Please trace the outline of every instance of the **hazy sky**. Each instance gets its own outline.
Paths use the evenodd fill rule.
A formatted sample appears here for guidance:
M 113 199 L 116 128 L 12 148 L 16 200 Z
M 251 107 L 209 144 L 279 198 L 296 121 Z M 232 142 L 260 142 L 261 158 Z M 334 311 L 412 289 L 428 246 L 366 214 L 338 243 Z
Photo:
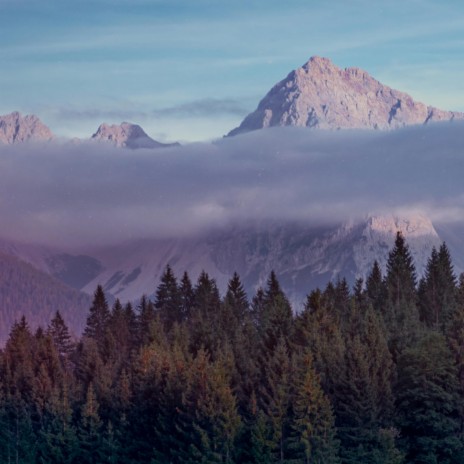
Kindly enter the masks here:
M 214 144 L 200 143 L 166 149 L 134 151 L 114 148 L 106 144 L 59 144 L 0 146 L 0 199 L 1 235 L 6 238 L 57 245 L 90 245 L 115 243 L 137 238 L 175 236 L 238 223 L 248 225 L 254 221 L 304 221 L 313 226 L 332 224 L 368 214 L 418 211 L 440 224 L 461 222 L 464 215 L 463 151 L 464 141 L 464 122 L 403 129 L 391 132 L 361 131 L 317 132 L 299 128 L 279 128 L 257 131 L 238 137 L 224 139 Z
M 101 122 L 118 123 L 125 120 L 141 124 L 151 136 L 159 140 L 201 140 L 219 137 L 237 125 L 273 85 L 313 55 L 327 56 L 341 67 L 354 66 L 361 67 L 386 84 L 407 92 L 417 99 L 444 109 L 464 110 L 464 3 L 460 0 L 392 0 L 388 1 L 356 0 L 261 0 L 234 1 L 222 0 L 0 0 L 0 115 L 18 110 L 24 113 L 36 113 L 57 135 L 89 137 Z

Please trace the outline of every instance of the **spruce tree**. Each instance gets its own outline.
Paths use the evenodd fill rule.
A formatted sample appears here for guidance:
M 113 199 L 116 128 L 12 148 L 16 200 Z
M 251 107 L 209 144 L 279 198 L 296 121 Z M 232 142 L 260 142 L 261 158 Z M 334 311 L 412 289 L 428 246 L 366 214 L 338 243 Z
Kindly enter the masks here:
M 137 341 L 139 346 L 143 346 L 147 345 L 153 341 L 152 332 L 152 325 L 154 324 L 156 317 L 155 309 L 153 303 L 144 295 L 143 295 L 137 308 L 138 312 L 137 317 L 137 329 L 138 334 Z
M 102 422 L 99 413 L 99 406 L 92 383 L 88 385 L 85 402 L 82 407 L 81 412 L 80 422 L 78 426 L 79 446 L 80 449 L 79 458 L 81 462 L 85 462 L 91 464 L 98 464 L 103 461 L 104 457 L 102 454 Z
M 395 360 L 401 351 L 418 339 L 420 330 L 419 317 L 417 306 L 416 281 L 416 273 L 412 258 L 408 247 L 401 233 L 397 232 L 394 248 L 390 251 L 387 263 L 387 273 L 385 278 L 386 292 L 387 297 L 384 310 L 384 317 L 389 336 L 389 346 Z
M 424 276 L 419 285 L 419 307 L 421 319 L 428 327 L 443 331 L 449 324 L 456 307 L 457 290 L 456 285 L 456 278 L 454 273 L 450 255 L 445 243 L 443 243 L 438 252 L 434 247 L 428 261 Z
M 84 331 L 84 336 L 94 339 L 96 341 L 99 351 L 103 355 L 105 351 L 106 338 L 110 319 L 110 311 L 108 305 L 102 286 L 98 285 L 94 295 L 92 306 L 90 308 L 89 313 Z
M 161 278 L 161 281 L 156 291 L 155 307 L 160 313 L 160 317 L 165 326 L 166 330 L 169 331 L 175 323 L 181 322 L 183 318 L 182 303 L 181 294 L 177 282 L 177 280 L 170 266 L 168 264 Z
M 374 309 L 379 312 L 383 312 L 386 299 L 387 299 L 387 291 L 380 267 L 377 260 L 375 260 L 371 272 L 366 281 L 366 293 Z
M 75 346 L 73 342 L 67 326 L 59 311 L 56 311 L 55 315 L 48 326 L 47 333 L 51 336 L 59 355 L 61 360 L 64 365 L 69 367 L 69 361 L 72 353 L 73 353 Z
M 398 383 L 396 389 L 398 423 L 406 453 L 406 462 L 417 463 L 434 462 L 442 464 L 462 463 L 464 458 L 460 416 L 462 400 L 457 377 L 457 371 L 452 354 L 447 346 L 445 338 L 437 332 L 429 332 L 412 347 L 405 350 L 398 360 Z
M 343 463 L 374 462 L 374 457 L 380 448 L 379 435 L 380 431 L 391 424 L 391 418 L 393 407 L 393 397 L 391 387 L 393 375 L 393 366 L 380 318 L 369 306 L 365 312 L 359 311 L 353 300 L 353 305 L 348 326 L 345 333 L 345 351 L 344 364 L 345 368 L 339 379 L 335 379 L 334 405 L 336 414 L 336 422 L 341 442 L 341 454 Z
M 297 366 L 293 382 L 291 427 L 289 443 L 289 453 L 293 462 L 324 464 L 334 464 L 339 462 L 338 453 L 339 442 L 336 438 L 335 419 L 330 401 L 321 389 L 319 377 L 313 366 L 311 354 L 306 354 L 297 359 Z

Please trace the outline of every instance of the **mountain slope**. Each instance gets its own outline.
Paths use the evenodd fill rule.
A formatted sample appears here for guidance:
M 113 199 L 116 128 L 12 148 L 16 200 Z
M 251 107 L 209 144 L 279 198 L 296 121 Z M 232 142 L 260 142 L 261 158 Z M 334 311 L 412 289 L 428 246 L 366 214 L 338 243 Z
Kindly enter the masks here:
M 14 322 L 25 316 L 30 326 L 34 329 L 39 326 L 46 327 L 57 310 L 59 310 L 68 326 L 74 334 L 80 334 L 83 329 L 91 302 L 90 296 L 70 288 L 59 281 L 15 257 L 0 253 L 0 346 L 4 344 Z
M 464 113 L 444 111 L 415 101 L 407 94 L 387 87 L 359 68 L 340 69 L 327 58 L 313 57 L 305 65 L 293 71 L 284 79 L 275 85 L 260 102 L 257 109 L 246 117 L 238 128 L 233 129 L 228 135 L 230 136 L 258 129 L 275 126 L 299 126 L 322 129 L 386 129 L 402 127 L 408 125 L 464 118 Z
M 18 112 L 13 112 L 11 114 L 0 116 L 0 143 L 11 144 L 32 141 L 50 141 L 54 136 L 48 127 L 42 123 L 38 117 L 34 115 L 29 115 L 23 116 Z
M 182 239 L 148 240 L 129 243 L 97 252 L 96 256 L 105 269 L 83 288 L 89 293 L 93 292 L 97 284 L 102 284 L 106 291 L 124 300 L 136 300 L 143 294 L 153 295 L 166 265 L 170 265 L 179 278 L 185 270 L 194 281 L 203 269 L 217 280 L 219 288 L 224 292 L 234 271 L 238 272 L 249 295 L 253 295 L 258 286 L 264 286 L 271 270 L 275 271 L 284 289 L 294 303 L 301 304 L 308 292 L 318 286 L 325 286 L 329 280 L 345 277 L 351 285 L 359 277 L 365 278 L 371 270 L 374 260 L 378 260 L 384 271 L 389 251 L 393 245 L 397 230 L 401 230 L 410 246 L 420 276 L 423 272 L 433 246 L 438 247 L 442 241 L 429 219 L 420 215 L 400 218 L 393 216 L 371 216 L 362 221 L 343 224 L 337 227 L 319 228 L 298 224 L 235 227 L 193 239 Z
M 124 122 L 119 125 L 109 125 L 104 123 L 99 126 L 96 132 L 92 135 L 91 139 L 97 141 L 108 142 L 118 147 L 122 147 L 134 149 L 143 148 L 160 148 L 178 145 L 177 143 L 171 144 L 163 144 L 149 137 L 139 125 Z

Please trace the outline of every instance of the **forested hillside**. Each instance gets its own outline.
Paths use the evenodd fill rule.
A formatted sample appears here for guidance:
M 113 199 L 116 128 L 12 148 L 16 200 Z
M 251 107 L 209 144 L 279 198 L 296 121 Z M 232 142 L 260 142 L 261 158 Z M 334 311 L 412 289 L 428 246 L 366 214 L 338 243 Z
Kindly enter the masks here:
M 68 325 L 75 330 L 76 334 L 80 334 L 85 324 L 87 310 L 92 299 L 83 293 L 71 288 L 59 281 L 15 257 L 0 253 L 0 346 L 4 345 L 8 336 L 9 330 L 15 321 L 19 321 L 24 314 L 32 327 L 46 326 L 58 309 L 66 319 Z
M 274 272 L 270 275 L 266 286 L 249 301 L 237 273 L 231 278 L 226 295 L 220 296 L 215 281 L 204 272 L 194 285 L 185 273 L 179 281 L 168 266 L 158 287 L 153 303 L 144 297 L 136 308 L 118 301 L 110 309 L 101 286 L 96 290 L 82 339 L 74 346 L 60 312 L 55 315 L 47 327 L 32 333 L 25 317 L 15 324 L 0 358 L 0 462 L 43 463 L 263 463 L 341 463 L 346 464 L 463 463 L 464 379 L 464 279 L 456 280 L 446 245 L 432 251 L 424 278 L 417 283 L 413 261 L 400 233 L 389 256 L 385 277 L 376 263 L 365 283 L 359 280 L 351 290 L 343 279 L 309 294 L 304 311 L 295 316 Z

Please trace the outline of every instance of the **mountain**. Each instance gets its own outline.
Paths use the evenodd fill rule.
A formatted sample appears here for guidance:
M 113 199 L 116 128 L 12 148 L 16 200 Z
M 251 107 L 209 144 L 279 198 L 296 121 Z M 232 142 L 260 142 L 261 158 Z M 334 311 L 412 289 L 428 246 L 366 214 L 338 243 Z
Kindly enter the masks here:
M 58 280 L 13 256 L 0 253 L 0 347 L 4 344 L 14 322 L 19 320 L 24 315 L 32 329 L 36 329 L 39 325 L 46 328 L 58 309 L 59 310 L 71 331 L 77 335 L 83 330 L 91 300 L 90 296 L 69 287 Z
M 248 115 L 239 126 L 230 132 L 229 136 L 273 126 L 298 126 L 322 129 L 392 129 L 415 124 L 423 124 L 433 121 L 464 119 L 464 113 L 444 111 L 415 101 L 411 96 L 384 85 L 359 68 L 340 69 L 328 59 L 315 56 L 301 67 L 293 71 L 284 79 L 275 85 L 260 102 L 256 110 Z
M 143 148 L 160 148 L 179 145 L 178 143 L 168 144 L 161 143 L 149 137 L 139 125 L 124 122 L 119 125 L 109 125 L 104 123 L 99 126 L 96 132 L 91 137 L 92 140 L 107 142 L 111 143 L 118 147 L 122 147 L 134 149 Z
M 203 237 L 178 239 L 150 240 L 139 241 L 97 251 L 95 256 L 105 269 L 82 289 L 89 293 L 93 292 L 98 284 L 102 284 L 105 291 L 123 300 L 136 300 L 143 294 L 152 295 L 167 264 L 171 266 L 179 278 L 186 270 L 194 282 L 203 269 L 215 278 L 221 291 L 225 291 L 229 280 L 234 271 L 238 272 L 249 295 L 253 295 L 258 286 L 264 286 L 271 270 L 275 271 L 282 285 L 292 302 L 300 306 L 306 294 L 317 286 L 325 286 L 329 280 L 345 277 L 351 285 L 359 277 L 367 278 L 375 259 L 385 271 L 388 254 L 393 245 L 397 231 L 402 231 L 410 247 L 419 276 L 423 272 L 433 247 L 438 247 L 446 237 L 439 236 L 431 221 L 422 215 L 400 217 L 390 216 L 370 216 L 362 220 L 324 228 L 301 224 L 271 225 L 267 224 L 260 227 L 237 227 L 215 232 Z M 451 250 L 458 270 L 464 269 L 460 248 Z
M 47 126 L 43 124 L 37 116 L 31 115 L 22 116 L 19 112 L 13 112 L 13 113 L 1 116 L 0 117 L 0 142 L 6 144 L 11 144 L 30 141 L 48 141 L 54 138 L 53 134 Z
M 99 261 L 92 257 L 84 254 L 67 253 L 62 250 L 39 245 L 19 243 L 9 240 L 0 240 L 0 253 L 14 257 L 33 266 L 36 269 L 50 275 L 72 288 L 79 290 L 103 271 L 103 267 Z
M 301 307 L 307 293 L 317 287 L 325 287 L 329 280 L 333 281 L 345 277 L 351 286 L 358 277 L 367 278 L 376 259 L 385 273 L 388 254 L 393 246 L 397 230 L 402 232 L 410 248 L 419 277 L 423 273 L 433 247 L 438 248 L 444 240 L 449 246 L 457 274 L 464 269 L 464 255 L 461 245 L 462 230 L 446 227 L 435 227 L 427 217 L 417 214 L 404 217 L 389 215 L 371 215 L 363 219 L 327 227 L 316 227 L 306 224 L 266 224 L 231 227 L 195 237 L 138 240 L 100 249 L 88 250 L 79 255 L 37 246 L 0 242 L 0 253 L 13 255 L 52 277 L 86 293 L 91 296 L 98 284 L 102 285 L 109 299 L 116 297 L 124 301 L 136 301 L 144 294 L 153 296 L 166 266 L 170 264 L 179 279 L 186 270 L 194 283 L 203 269 L 216 279 L 220 292 L 225 292 L 228 282 L 234 271 L 238 272 L 250 299 L 259 286 L 264 286 L 271 271 L 275 271 L 283 288 L 296 308 Z

